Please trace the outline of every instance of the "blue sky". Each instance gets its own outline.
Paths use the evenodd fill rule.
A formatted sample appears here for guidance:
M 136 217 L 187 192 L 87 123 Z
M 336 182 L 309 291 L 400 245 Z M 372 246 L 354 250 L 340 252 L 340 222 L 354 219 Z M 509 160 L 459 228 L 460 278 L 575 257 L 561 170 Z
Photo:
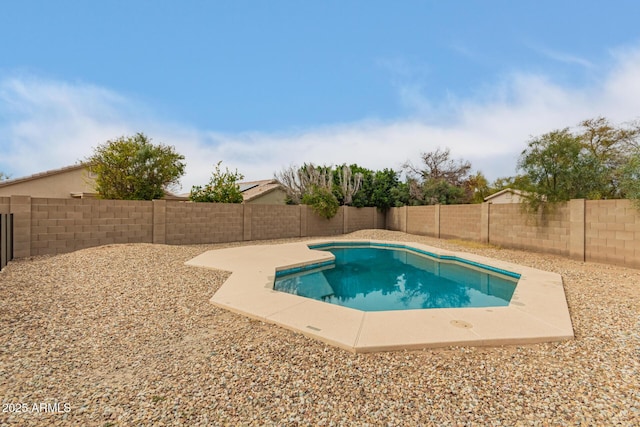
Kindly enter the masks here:
M 0 169 L 14 178 L 76 163 L 105 141 L 142 131 L 155 141 L 170 144 L 187 157 L 187 174 L 183 179 L 183 190 L 206 182 L 217 161 L 244 174 L 247 179 L 264 179 L 286 166 L 308 162 L 329 164 L 356 163 L 375 169 L 387 167 L 398 169 L 405 160 L 418 161 L 420 153 L 447 146 L 455 156 L 467 159 L 490 179 L 515 174 L 515 162 L 531 136 L 576 124 L 580 120 L 602 115 L 617 123 L 640 119 L 640 2 L 628 0 L 603 1 L 328 1 L 318 2 L 282 1 L 37 1 L 4 2 L 0 16 Z

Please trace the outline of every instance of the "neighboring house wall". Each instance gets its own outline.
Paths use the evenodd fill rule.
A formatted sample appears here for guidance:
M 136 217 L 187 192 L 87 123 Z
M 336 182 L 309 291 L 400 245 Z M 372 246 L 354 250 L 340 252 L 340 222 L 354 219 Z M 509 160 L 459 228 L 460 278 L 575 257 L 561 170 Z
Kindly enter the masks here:
M 526 193 L 521 191 L 507 188 L 500 191 L 489 196 L 484 199 L 483 201 L 495 204 L 521 203 L 525 201 L 524 197 Z
M 286 205 L 286 194 L 284 190 L 278 188 L 268 192 L 268 193 L 258 196 L 252 199 L 245 202 L 247 204 L 258 204 L 281 205 Z
M 10 180 L 0 181 L 0 196 L 11 196 L 16 195 L 45 198 L 95 198 L 98 196 L 95 188 L 95 176 L 91 175 L 86 165 L 81 164 L 48 171 L 25 177 Z M 167 192 L 164 199 L 180 199 L 180 198 Z
M 0 182 L 0 196 L 25 195 L 33 197 L 62 198 L 71 198 L 71 193 L 95 193 L 95 181 L 89 177 L 88 170 L 84 167 L 71 167 L 57 171 L 47 172 L 29 177 L 5 181 Z
M 0 197 L 0 213 L 10 213 L 10 202 L 11 198 L 9 197 Z
M 523 199 L 520 195 L 516 193 L 507 192 L 493 198 L 489 201 L 494 204 L 522 203 Z

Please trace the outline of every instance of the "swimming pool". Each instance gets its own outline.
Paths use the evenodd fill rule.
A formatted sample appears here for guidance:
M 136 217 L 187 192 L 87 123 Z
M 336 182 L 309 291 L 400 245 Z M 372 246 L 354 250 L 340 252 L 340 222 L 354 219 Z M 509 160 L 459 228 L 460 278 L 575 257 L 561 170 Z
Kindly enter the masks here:
M 561 276 L 556 273 L 548 272 L 521 265 L 468 253 L 456 252 L 414 242 L 361 239 L 312 239 L 305 241 L 286 243 L 249 245 L 209 250 L 186 262 L 187 265 L 228 271 L 232 273 L 210 299 L 214 305 L 257 320 L 278 325 L 332 345 L 357 353 L 380 351 L 416 349 L 456 345 L 501 345 L 556 341 L 573 338 L 573 332 Z M 275 275 L 299 272 L 332 264 L 336 256 L 324 249 L 331 247 L 345 247 L 354 244 L 361 246 L 380 246 L 431 255 L 441 261 L 461 263 L 470 268 L 482 268 L 504 275 L 521 275 L 508 306 L 365 311 L 274 290 Z
M 274 285 L 275 290 L 364 311 L 406 310 L 416 309 L 508 306 L 517 284 L 518 274 L 506 271 L 498 271 L 494 268 L 476 263 L 470 264 L 464 260 L 452 259 L 440 260 L 436 254 L 424 252 L 400 245 L 383 245 L 372 243 L 345 242 L 332 245 L 311 245 L 310 249 L 328 251 L 336 258 L 331 262 L 277 272 Z

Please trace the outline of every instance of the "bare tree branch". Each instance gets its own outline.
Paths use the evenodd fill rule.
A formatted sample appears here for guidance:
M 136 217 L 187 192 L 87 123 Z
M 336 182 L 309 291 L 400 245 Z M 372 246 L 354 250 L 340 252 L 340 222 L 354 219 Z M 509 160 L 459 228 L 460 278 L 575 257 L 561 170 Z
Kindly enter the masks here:
M 470 161 L 456 160 L 450 158 L 450 150 L 447 148 L 443 150 L 438 147 L 435 151 L 427 152 L 421 154 L 421 158 L 425 167 L 424 169 L 419 169 L 413 165 L 409 160 L 402 166 L 424 182 L 431 180 L 443 180 L 454 186 L 460 186 L 467 180 L 471 167 Z
M 332 178 L 331 167 L 318 167 L 310 163 L 300 167 L 292 165 L 274 174 L 275 179 L 281 184 L 285 191 L 289 200 L 294 204 L 299 204 L 303 196 L 310 191 L 311 187 L 316 186 L 320 188 L 324 188 L 330 191 L 332 186 Z

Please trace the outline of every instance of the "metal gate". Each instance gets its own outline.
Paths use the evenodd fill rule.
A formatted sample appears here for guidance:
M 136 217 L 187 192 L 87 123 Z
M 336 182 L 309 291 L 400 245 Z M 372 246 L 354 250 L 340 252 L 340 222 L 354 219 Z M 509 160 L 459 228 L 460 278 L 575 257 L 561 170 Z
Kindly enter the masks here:
M 0 214 L 0 271 L 10 261 L 13 259 L 13 214 Z

